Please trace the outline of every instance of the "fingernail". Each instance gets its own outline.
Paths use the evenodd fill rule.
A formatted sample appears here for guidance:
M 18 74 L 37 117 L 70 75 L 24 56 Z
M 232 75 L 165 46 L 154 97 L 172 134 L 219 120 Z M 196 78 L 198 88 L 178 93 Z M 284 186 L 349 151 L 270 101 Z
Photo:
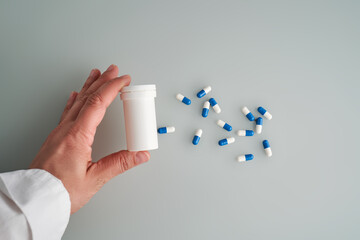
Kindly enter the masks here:
M 90 77 L 94 77 L 96 71 L 94 70 L 96 69 L 92 69 L 90 73 Z
M 71 99 L 74 98 L 75 94 L 75 91 L 72 91 L 70 94 L 69 98 Z
M 112 71 L 114 69 L 115 65 L 113 64 L 111 64 L 106 71 Z
M 135 158 L 136 164 L 140 164 L 148 161 L 150 157 L 150 154 L 146 152 L 137 152 Z

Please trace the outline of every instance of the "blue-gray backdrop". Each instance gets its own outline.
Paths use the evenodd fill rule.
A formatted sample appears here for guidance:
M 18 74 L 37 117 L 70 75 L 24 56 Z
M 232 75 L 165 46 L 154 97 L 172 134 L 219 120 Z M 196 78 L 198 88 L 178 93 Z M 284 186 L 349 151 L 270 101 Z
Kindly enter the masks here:
M 69 94 L 73 90 L 79 90 L 91 69 L 97 67 L 103 70 L 112 63 L 119 65 L 121 74 L 131 74 L 134 84 L 156 84 L 158 92 L 156 101 L 158 126 L 171 125 L 176 126 L 176 134 L 159 136 L 160 149 L 151 152 L 151 161 L 112 180 L 83 208 L 71 218 L 63 239 L 281 239 L 360 239 L 359 140 L 360 99 L 359 95 L 360 31 L 360 1 L 337 1 L 318 0 L 292 1 L 285 0 L 231 1 L 11 1 L 0 1 L 0 171 L 7 171 L 26 168 L 51 130 L 56 126 Z M 94 160 L 126 147 L 121 101 L 119 97 L 110 107 L 97 132 L 93 156 Z M 238 137 L 232 146 L 220 147 L 216 144 L 220 138 L 236 134 L 223 131 L 214 123 L 220 118 L 233 125 L 234 130 L 254 127 L 239 111 L 246 104 L 257 116 L 256 107 L 262 105 L 270 110 L 274 117 L 271 121 L 264 121 L 264 133 L 247 139 Z M 195 97 L 196 91 L 207 85 L 214 87 L 210 95 L 217 99 L 223 110 L 219 116 L 211 112 L 207 120 L 200 116 L 202 102 Z M 270 160 L 265 155 L 260 142 L 265 138 L 270 140 L 274 155 Z M 196 148 L 190 143 L 196 127 L 205 130 L 200 143 Z M 174 97 L 179 91 L 193 100 L 191 107 L 180 104 Z M 236 157 L 244 153 L 254 153 L 254 161 L 242 164 L 236 163 Z

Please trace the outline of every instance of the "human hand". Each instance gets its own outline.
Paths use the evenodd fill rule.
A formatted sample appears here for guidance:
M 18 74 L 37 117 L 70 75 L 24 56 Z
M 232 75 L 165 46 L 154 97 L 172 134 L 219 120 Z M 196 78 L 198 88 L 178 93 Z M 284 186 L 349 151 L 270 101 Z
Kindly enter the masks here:
M 135 152 L 123 151 L 116 152 L 105 157 L 96 162 L 92 162 L 91 154 L 93 141 L 97 127 L 103 119 L 107 108 L 116 97 L 121 89 L 125 86 L 129 85 L 131 78 L 127 75 L 118 77 L 118 66 L 111 65 L 102 75 L 98 69 L 93 69 L 80 92 L 72 92 L 62 115 L 58 126 L 49 135 L 31 164 L 30 168 L 44 169 L 62 181 L 70 196 L 71 204 L 71 213 L 76 212 L 88 202 L 91 198 L 107 181 L 121 173 L 150 159 L 150 155 L 148 151 Z

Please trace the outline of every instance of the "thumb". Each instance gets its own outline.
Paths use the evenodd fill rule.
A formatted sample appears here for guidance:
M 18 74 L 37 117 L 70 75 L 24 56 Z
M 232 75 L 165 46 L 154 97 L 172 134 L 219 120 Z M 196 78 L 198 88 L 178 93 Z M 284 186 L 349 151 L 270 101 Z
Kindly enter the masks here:
M 123 150 L 118 152 L 113 153 L 101 159 L 94 164 L 94 174 L 98 177 L 109 180 L 114 177 L 142 163 L 147 162 L 150 158 L 150 154 L 148 151 L 130 152 L 126 150 Z

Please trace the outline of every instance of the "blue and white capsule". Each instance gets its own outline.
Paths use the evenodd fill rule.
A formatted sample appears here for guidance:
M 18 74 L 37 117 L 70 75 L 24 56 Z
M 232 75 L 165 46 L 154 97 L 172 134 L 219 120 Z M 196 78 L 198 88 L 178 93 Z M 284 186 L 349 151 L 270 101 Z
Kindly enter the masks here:
M 171 126 L 167 127 L 164 127 L 158 128 L 158 133 L 161 134 L 171 133 L 175 132 L 175 127 Z
M 231 130 L 232 132 L 232 126 L 225 122 L 221 120 L 218 120 L 217 123 L 217 125 L 226 130 L 230 132 Z
M 263 142 L 263 146 L 266 154 L 269 158 L 270 157 L 272 156 L 272 151 L 270 147 L 269 141 L 268 140 L 264 140 Z
M 255 117 L 253 115 L 246 106 L 242 108 L 242 111 L 245 116 L 251 121 L 254 121 L 255 119 Z
M 209 101 L 205 101 L 203 107 L 202 112 L 202 116 L 205 118 L 208 116 L 210 105 Z
M 237 135 L 242 137 L 243 136 L 252 136 L 254 135 L 254 131 L 252 130 L 238 130 L 237 133 Z
M 263 123 L 263 119 L 260 117 L 256 119 L 256 125 L 255 129 L 257 134 L 261 134 L 262 130 Z
M 179 101 L 185 103 L 183 104 L 189 105 L 191 104 L 191 100 L 188 98 L 179 93 L 176 95 L 176 97 Z
M 254 157 L 253 154 L 246 154 L 244 155 L 238 156 L 237 160 L 239 161 L 237 162 L 243 162 L 253 160 Z
M 219 141 L 218 144 L 221 146 L 223 146 L 234 143 L 235 142 L 235 138 L 231 137 L 230 138 L 226 138 Z
M 203 97 L 211 91 L 211 86 L 208 86 L 204 88 L 197 93 L 197 97 L 199 98 L 202 98 Z
M 192 144 L 193 143 L 194 145 L 198 145 L 198 144 L 202 135 L 202 129 L 197 129 L 193 138 Z
M 218 104 L 215 100 L 214 98 L 210 98 L 209 100 L 210 104 L 215 112 L 218 114 L 221 112 L 221 109 Z
M 260 106 L 259 108 L 258 106 L 258 112 L 263 115 L 263 116 L 269 120 L 273 119 L 272 118 L 272 116 L 267 110 Z

